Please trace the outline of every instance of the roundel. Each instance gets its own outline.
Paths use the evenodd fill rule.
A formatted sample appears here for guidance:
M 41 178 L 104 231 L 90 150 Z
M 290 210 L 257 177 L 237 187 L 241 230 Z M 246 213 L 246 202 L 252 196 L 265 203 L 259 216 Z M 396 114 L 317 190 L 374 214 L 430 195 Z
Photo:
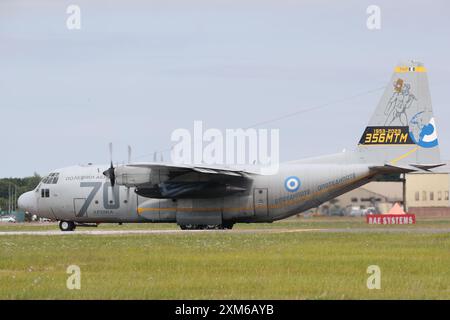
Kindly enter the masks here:
M 295 176 L 291 176 L 285 179 L 285 187 L 287 191 L 292 192 L 296 192 L 300 187 L 301 183 L 299 179 Z

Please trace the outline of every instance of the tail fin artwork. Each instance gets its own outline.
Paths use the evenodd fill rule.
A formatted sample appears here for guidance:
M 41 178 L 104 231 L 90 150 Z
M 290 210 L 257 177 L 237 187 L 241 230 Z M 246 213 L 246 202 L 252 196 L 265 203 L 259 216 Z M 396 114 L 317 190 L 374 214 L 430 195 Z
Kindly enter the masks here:
M 390 82 L 386 88 L 383 95 L 360 140 L 358 146 L 359 155 L 364 162 L 391 167 L 412 167 L 426 170 L 441 165 L 439 146 L 435 119 L 433 115 L 426 71 L 422 63 L 413 61 L 406 64 L 402 64 L 396 67 Z

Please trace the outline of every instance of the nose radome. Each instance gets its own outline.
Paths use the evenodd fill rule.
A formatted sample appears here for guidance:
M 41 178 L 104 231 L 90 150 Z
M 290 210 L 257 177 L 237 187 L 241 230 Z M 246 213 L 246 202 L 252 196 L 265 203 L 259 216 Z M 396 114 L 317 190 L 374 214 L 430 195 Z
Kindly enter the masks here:
M 32 213 L 34 213 L 36 210 L 36 200 L 33 192 L 26 192 L 19 197 L 18 201 L 18 205 L 19 209 Z

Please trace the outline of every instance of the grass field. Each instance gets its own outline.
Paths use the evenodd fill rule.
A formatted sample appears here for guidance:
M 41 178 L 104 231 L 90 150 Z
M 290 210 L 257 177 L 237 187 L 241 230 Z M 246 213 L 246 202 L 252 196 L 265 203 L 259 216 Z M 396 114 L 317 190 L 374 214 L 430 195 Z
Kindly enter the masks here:
M 394 226 L 412 229 L 405 233 L 373 232 L 289 232 L 255 233 L 212 232 L 167 234 L 125 235 L 20 236 L 0 235 L 0 299 L 259 299 L 450 299 L 450 234 L 415 232 L 413 228 L 450 228 L 450 220 L 424 220 L 413 226 Z M 333 219 L 310 218 L 284 221 L 270 225 L 244 225 L 237 228 L 284 228 L 336 228 L 347 229 L 369 227 L 360 219 L 337 218 Z M 66 288 L 67 273 L 65 268 L 74 264 L 81 268 L 81 290 L 70 290 Z M 365 284 L 369 275 L 365 272 L 369 265 L 378 265 L 381 269 L 381 290 L 369 290 Z M 0 225 L 0 231 L 55 229 L 54 225 L 35 226 L 11 225 Z M 104 225 L 99 229 L 134 228 L 176 228 L 175 225 L 141 225 Z M 375 229 L 379 226 L 369 226 Z

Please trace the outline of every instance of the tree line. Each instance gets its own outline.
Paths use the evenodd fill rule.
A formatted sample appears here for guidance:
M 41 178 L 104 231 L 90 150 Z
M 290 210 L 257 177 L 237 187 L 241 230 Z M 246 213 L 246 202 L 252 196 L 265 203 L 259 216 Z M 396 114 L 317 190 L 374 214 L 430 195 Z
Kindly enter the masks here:
M 14 190 L 18 190 L 16 194 L 17 198 L 22 194 L 28 191 L 35 189 L 41 180 L 42 179 L 40 175 L 34 172 L 34 175 L 29 177 L 19 178 L 6 178 L 0 179 L 0 210 L 8 210 L 8 196 L 9 190 L 14 194 Z

